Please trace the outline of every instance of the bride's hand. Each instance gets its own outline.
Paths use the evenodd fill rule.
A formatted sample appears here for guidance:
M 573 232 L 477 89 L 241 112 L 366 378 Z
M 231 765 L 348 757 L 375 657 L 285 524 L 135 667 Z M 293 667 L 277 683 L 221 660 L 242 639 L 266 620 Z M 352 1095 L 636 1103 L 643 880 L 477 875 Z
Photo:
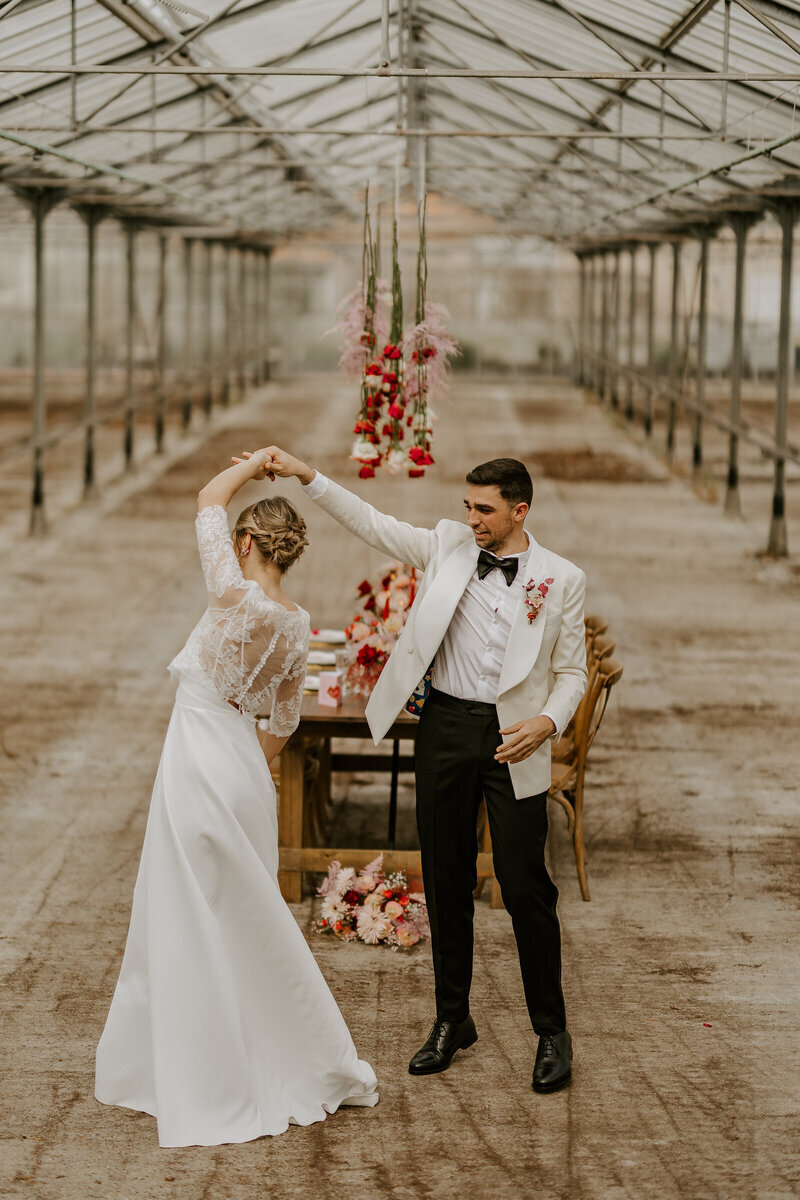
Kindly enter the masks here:
M 264 455 L 265 468 L 263 474 L 254 477 L 262 479 L 266 476 L 273 480 L 277 477 L 286 478 L 297 476 L 302 479 L 304 475 L 313 475 L 313 471 L 298 459 L 274 445 L 254 452 L 243 451 L 241 458 L 233 458 L 232 463 L 238 463 L 258 455 Z
M 272 460 L 269 451 L 264 449 L 253 452 L 243 452 L 243 456 L 241 459 L 233 458 L 233 463 L 237 464 L 249 459 L 254 468 L 252 479 L 256 480 L 262 480 L 268 477 L 274 481 L 275 475 L 270 468 L 272 464 Z

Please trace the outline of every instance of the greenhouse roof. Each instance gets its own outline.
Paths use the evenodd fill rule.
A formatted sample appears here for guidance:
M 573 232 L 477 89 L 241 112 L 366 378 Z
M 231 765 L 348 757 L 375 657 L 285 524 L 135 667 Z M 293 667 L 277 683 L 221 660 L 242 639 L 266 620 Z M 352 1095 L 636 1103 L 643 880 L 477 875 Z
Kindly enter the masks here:
M 359 213 L 366 184 L 386 199 L 407 188 L 451 198 L 494 219 L 504 231 L 532 233 L 574 246 L 652 237 L 795 194 L 800 166 L 800 4 L 750 0 L 431 0 L 175 0 L 0 0 L 0 171 L 6 185 L 20 192 L 48 188 L 75 205 L 103 204 L 133 219 L 199 227 L 211 235 L 266 241 L 327 227 L 338 215 Z

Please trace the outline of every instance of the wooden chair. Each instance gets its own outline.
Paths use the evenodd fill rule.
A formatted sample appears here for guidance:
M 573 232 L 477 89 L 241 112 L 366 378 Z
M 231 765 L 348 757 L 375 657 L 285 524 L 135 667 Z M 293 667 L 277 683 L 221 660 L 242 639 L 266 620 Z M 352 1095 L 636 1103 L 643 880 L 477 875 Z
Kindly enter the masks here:
M 573 727 L 573 752 L 567 760 L 554 762 L 549 795 L 563 807 L 567 816 L 568 828 L 572 838 L 577 872 L 582 896 L 585 901 L 591 900 L 586 873 L 586 855 L 583 836 L 584 788 L 587 757 L 607 707 L 611 689 L 622 677 L 624 666 L 617 660 L 607 656 L 598 660 L 594 669 L 590 665 L 590 678 L 587 689 L 575 715 Z

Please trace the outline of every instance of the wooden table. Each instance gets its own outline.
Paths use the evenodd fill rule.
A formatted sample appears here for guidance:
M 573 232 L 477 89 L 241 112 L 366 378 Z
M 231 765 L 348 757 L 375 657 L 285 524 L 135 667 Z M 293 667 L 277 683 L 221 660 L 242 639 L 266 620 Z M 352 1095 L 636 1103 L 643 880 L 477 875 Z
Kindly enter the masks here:
M 391 754 L 376 753 L 365 716 L 366 698 L 347 695 L 339 708 L 320 706 L 316 695 L 305 695 L 302 701 L 300 724 L 280 753 L 280 784 L 278 818 L 280 857 L 279 882 L 284 899 L 298 902 L 302 896 L 302 871 L 326 871 L 331 860 L 338 859 L 345 867 L 361 868 L 383 852 L 386 871 L 402 870 L 409 876 L 421 877 L 420 850 L 396 850 L 394 846 L 398 773 L 413 770 L 413 755 L 400 754 L 400 740 L 415 740 L 419 720 L 403 711 L 385 736 L 394 743 Z M 319 836 L 317 805 L 330 799 L 330 773 L 335 770 L 389 772 L 391 780 L 388 801 L 387 845 L 368 848 L 345 848 L 315 844 Z M 331 753 L 331 738 L 369 740 L 370 748 L 364 752 Z M 479 855 L 478 872 L 483 877 L 492 875 L 491 854 L 483 853 Z

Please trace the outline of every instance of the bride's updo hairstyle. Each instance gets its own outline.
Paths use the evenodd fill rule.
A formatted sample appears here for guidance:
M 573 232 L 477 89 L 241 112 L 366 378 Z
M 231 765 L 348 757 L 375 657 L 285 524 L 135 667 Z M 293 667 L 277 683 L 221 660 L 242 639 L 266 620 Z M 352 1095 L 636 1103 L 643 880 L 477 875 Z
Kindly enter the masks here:
M 243 510 L 238 517 L 232 534 L 237 555 L 240 551 L 243 536 L 249 533 L 255 546 L 266 561 L 274 562 L 283 574 L 299 557 L 308 544 L 306 523 L 294 507 L 283 496 L 274 496 L 263 499 Z

